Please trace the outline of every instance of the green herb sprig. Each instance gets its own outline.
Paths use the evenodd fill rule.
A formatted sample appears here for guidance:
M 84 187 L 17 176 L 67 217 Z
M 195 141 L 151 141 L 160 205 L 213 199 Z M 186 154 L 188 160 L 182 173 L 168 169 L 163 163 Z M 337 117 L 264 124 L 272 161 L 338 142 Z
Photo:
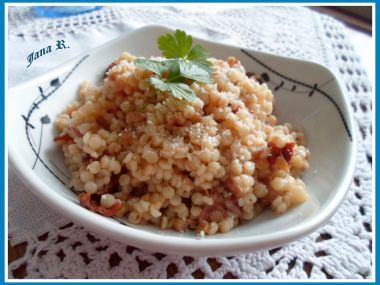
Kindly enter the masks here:
M 205 48 L 198 44 L 192 47 L 192 37 L 183 31 L 177 29 L 174 34 L 169 34 L 161 35 L 157 40 L 159 48 L 167 59 L 162 61 L 138 58 L 133 61 L 137 67 L 150 70 L 159 76 L 159 78 L 153 77 L 149 79 L 150 84 L 162 92 L 169 92 L 178 99 L 184 99 L 191 102 L 196 98 L 196 94 L 186 83 L 190 81 L 195 81 L 203 83 L 213 83 L 211 63 L 207 60 L 208 56 L 208 52 Z

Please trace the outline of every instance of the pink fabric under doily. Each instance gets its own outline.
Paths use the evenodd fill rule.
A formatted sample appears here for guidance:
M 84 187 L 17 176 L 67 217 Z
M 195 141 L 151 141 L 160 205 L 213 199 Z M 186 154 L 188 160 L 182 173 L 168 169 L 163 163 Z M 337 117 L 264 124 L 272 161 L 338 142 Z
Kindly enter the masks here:
M 46 206 L 29 191 L 13 170 L 9 168 L 9 240 L 12 245 L 23 243 L 26 249 L 24 256 L 9 263 L 9 279 L 21 273 L 26 278 L 225 278 L 359 278 L 372 278 L 372 206 L 372 92 L 370 82 L 347 35 L 347 30 L 342 24 L 331 18 L 300 7 L 245 7 L 235 8 L 212 7 L 131 7 L 106 7 L 98 11 L 70 18 L 50 19 L 35 18 L 26 7 L 12 7 L 9 11 L 9 84 L 14 85 L 43 73 L 69 58 L 131 30 L 147 24 L 158 23 L 185 29 L 195 35 L 293 57 L 317 61 L 330 67 L 340 76 L 355 115 L 359 145 L 357 168 L 348 194 L 339 210 L 326 225 L 310 235 L 280 248 L 230 257 L 198 258 L 159 254 L 137 249 L 90 232 L 80 226 L 73 223 Z M 57 37 L 64 39 L 73 45 L 72 51 L 46 67 L 46 62 L 36 63 L 31 70 L 26 71 L 24 62 L 28 53 Z

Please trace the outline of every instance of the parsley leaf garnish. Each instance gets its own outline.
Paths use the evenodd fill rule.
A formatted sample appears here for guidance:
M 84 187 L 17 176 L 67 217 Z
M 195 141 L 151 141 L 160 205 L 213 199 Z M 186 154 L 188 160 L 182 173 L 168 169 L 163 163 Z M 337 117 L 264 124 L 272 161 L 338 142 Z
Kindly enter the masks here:
M 193 90 L 187 85 L 183 83 L 168 83 L 164 81 L 153 77 L 149 79 L 149 81 L 155 88 L 163 92 L 171 92 L 176 98 L 181 99 L 183 98 L 188 101 L 192 102 L 195 98 L 196 96 Z
M 211 63 L 207 61 L 208 52 L 205 48 L 198 44 L 192 47 L 192 37 L 181 30 L 176 30 L 174 34 L 161 35 L 157 40 L 159 48 L 167 59 L 162 61 L 139 58 L 133 60 L 137 67 L 150 70 L 159 76 L 159 78 L 153 77 L 149 79 L 150 84 L 162 92 L 169 92 L 178 99 L 184 99 L 191 102 L 197 97 L 194 91 L 186 84 L 189 80 L 204 83 L 213 83 L 211 75 L 212 70 Z
M 173 35 L 169 33 L 165 35 L 160 36 L 157 41 L 160 49 L 163 55 L 167 58 L 185 58 L 189 52 L 191 48 L 192 44 L 192 36 L 188 35 L 183 31 L 177 29 Z
M 161 76 L 163 72 L 167 70 L 168 69 L 168 65 L 166 62 L 153 60 L 148 59 L 136 58 L 134 61 L 135 65 L 141 68 L 150 70 L 151 71 Z
M 210 75 L 210 72 L 199 65 L 198 65 L 193 62 L 186 60 L 176 60 L 177 65 L 178 63 L 179 71 L 177 68 L 177 73 L 173 74 L 173 75 L 169 73 L 168 81 L 172 79 L 171 76 L 175 76 L 184 78 L 189 79 L 203 83 L 213 83 L 213 81 Z
M 195 60 L 199 61 L 203 60 L 207 60 L 208 55 L 208 51 L 203 47 L 200 45 L 195 45 L 190 51 L 188 55 L 187 54 L 187 59 L 191 60 Z

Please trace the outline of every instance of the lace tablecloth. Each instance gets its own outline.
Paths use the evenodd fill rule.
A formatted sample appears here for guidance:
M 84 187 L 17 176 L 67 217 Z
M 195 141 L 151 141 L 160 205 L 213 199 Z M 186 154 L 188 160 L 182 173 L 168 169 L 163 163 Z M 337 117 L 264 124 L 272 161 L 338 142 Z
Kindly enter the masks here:
M 74 56 L 131 30 L 148 24 L 157 23 L 184 29 L 191 34 L 293 57 L 311 60 L 324 64 L 331 68 L 341 77 L 347 96 L 355 115 L 358 138 L 358 161 L 353 182 L 346 198 L 338 211 L 324 227 L 306 237 L 282 247 L 270 250 L 228 257 L 206 257 L 200 258 L 169 255 L 154 253 L 132 247 L 93 233 L 71 222 L 46 206 L 30 192 L 10 166 L 9 173 L 9 239 L 11 244 L 26 243 L 25 255 L 9 264 L 9 277 L 13 278 L 16 272 L 22 269 L 26 278 L 321 278 L 372 278 L 372 150 L 372 90 L 366 73 L 347 36 L 347 29 L 340 23 L 330 17 L 321 15 L 305 8 L 295 7 L 233 7 L 229 8 L 215 7 L 211 8 L 201 7 L 131 7 L 106 7 L 98 11 L 70 18 L 50 19 L 38 19 L 25 7 L 9 8 L 9 85 L 13 86 L 40 74 Z M 70 44 L 70 49 L 57 55 L 49 54 L 35 62 L 27 69 L 26 59 L 29 54 L 53 43 L 59 38 Z

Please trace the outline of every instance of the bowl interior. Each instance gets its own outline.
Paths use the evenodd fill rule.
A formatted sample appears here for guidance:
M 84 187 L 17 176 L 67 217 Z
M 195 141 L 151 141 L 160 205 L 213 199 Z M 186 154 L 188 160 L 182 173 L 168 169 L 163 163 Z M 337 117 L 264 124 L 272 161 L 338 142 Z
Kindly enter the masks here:
M 330 207 L 335 207 L 334 199 L 346 191 L 343 186 L 348 174 L 349 166 L 352 162 L 352 154 L 354 149 L 352 120 L 337 79 L 328 69 L 314 63 L 286 58 L 197 39 L 196 41 L 208 48 L 212 57 L 225 59 L 229 56 L 235 56 L 242 62 L 246 69 L 265 80 L 275 95 L 275 111 L 280 123 L 290 122 L 294 127 L 303 131 L 306 137 L 307 145 L 311 152 L 310 167 L 302 176 L 306 184 L 309 198 L 306 202 L 282 215 L 276 215 L 267 210 L 250 222 L 238 227 L 228 234 L 218 234 L 205 239 L 231 239 L 257 236 L 270 233 L 280 233 L 293 227 L 305 225 L 315 219 Z M 108 65 L 124 51 L 140 56 L 160 55 L 156 42 L 157 36 L 169 30 L 161 27 L 152 27 L 133 32 L 93 51 L 75 60 L 58 70 L 11 91 L 9 95 L 10 106 L 9 135 L 10 142 L 13 146 L 10 154 L 23 166 L 33 170 L 33 175 L 28 179 L 37 179 L 47 186 L 51 194 L 60 203 L 67 203 L 67 209 L 78 207 L 77 196 L 65 186 L 68 182 L 69 176 L 63 162 L 63 155 L 53 141 L 55 135 L 54 120 L 64 107 L 76 98 L 79 84 L 83 79 L 99 83 Z M 180 233 L 172 231 L 162 231 L 152 226 L 133 226 L 132 227 L 162 236 L 170 236 L 196 239 L 194 232 Z M 117 221 L 106 218 L 109 223 Z M 88 210 L 88 215 L 95 215 Z

